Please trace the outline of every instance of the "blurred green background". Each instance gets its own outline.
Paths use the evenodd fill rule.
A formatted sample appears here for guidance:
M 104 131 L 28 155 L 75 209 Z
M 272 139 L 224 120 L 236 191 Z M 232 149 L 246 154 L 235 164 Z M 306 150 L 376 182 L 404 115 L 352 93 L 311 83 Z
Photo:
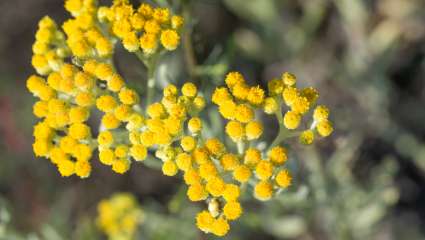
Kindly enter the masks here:
M 288 192 L 269 202 L 261 203 L 248 198 L 244 203 L 245 213 L 241 219 L 233 224 L 226 239 L 425 239 L 425 2 L 420 0 L 200 0 L 174 1 L 158 0 L 156 4 L 169 4 L 178 13 L 184 10 L 188 22 L 187 44 L 175 52 L 164 57 L 158 71 L 158 81 L 180 84 L 186 80 L 196 80 L 205 92 L 222 83 L 226 71 L 237 70 L 243 73 L 250 82 L 266 86 L 266 81 L 279 76 L 284 71 L 295 72 L 301 85 L 316 87 L 321 94 L 319 102 L 330 106 L 335 131 L 331 137 L 317 142 L 315 146 L 305 147 L 293 144 L 291 160 L 294 165 L 294 184 Z M 36 159 L 32 153 L 32 126 L 36 120 L 31 113 L 34 99 L 25 89 L 26 78 L 34 72 L 31 66 L 31 49 L 38 20 L 47 14 L 61 24 L 68 16 L 61 0 L 0 0 L 0 134 L 0 239 L 105 239 L 95 228 L 96 203 L 115 192 L 127 191 L 135 194 L 146 213 L 146 220 L 136 239 L 215 239 L 199 232 L 194 225 L 194 215 L 199 205 L 188 203 L 181 179 L 163 176 L 161 172 L 141 165 L 133 165 L 129 173 L 119 176 L 93 159 L 94 171 L 89 179 L 61 178 L 53 165 L 47 159 Z M 118 67 L 134 87 L 145 81 L 145 70 L 136 59 L 118 48 L 115 57 Z M 264 118 L 268 141 L 273 138 L 277 128 L 271 118 Z M 212 132 L 222 134 L 222 126 L 216 125 Z

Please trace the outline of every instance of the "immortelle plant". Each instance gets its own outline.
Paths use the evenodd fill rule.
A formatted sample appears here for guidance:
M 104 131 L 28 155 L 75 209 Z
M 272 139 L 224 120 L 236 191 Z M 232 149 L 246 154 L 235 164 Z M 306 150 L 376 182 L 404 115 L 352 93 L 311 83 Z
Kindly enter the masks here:
M 33 114 L 41 120 L 34 126 L 34 140 L 33 149 L 36 156 L 47 158 L 56 165 L 61 176 L 68 177 L 75 174 L 81 178 L 88 178 L 92 170 L 91 159 L 96 149 L 100 162 L 111 167 L 118 174 L 125 174 L 132 164 L 142 164 L 152 151 L 156 160 L 162 163 L 163 175 L 174 176 L 181 172 L 187 187 L 187 196 L 192 201 L 205 201 L 207 208 L 196 215 L 196 224 L 200 230 L 223 237 L 229 230 L 229 222 L 238 219 L 243 211 L 239 199 L 240 195 L 252 191 L 255 198 L 261 201 L 267 201 L 290 186 L 292 177 L 285 165 L 287 161 L 287 138 L 298 137 L 301 144 L 311 144 L 315 138 L 329 136 L 333 130 L 332 125 L 328 119 L 329 111 L 327 107 L 316 104 L 318 93 L 314 88 L 297 88 L 295 75 L 285 72 L 281 77 L 269 81 L 267 91 L 259 86 L 249 86 L 239 72 L 230 72 L 224 77 L 224 85 L 216 88 L 211 97 L 206 98 L 204 93 L 198 91 L 196 85 L 190 82 L 184 83 L 181 88 L 171 85 L 164 87 L 161 101 L 151 102 L 155 97 L 155 70 L 162 55 L 179 47 L 184 20 L 181 16 L 172 14 L 170 10 L 143 3 L 136 8 L 126 0 L 114 0 L 112 6 L 99 6 L 96 0 L 66 0 L 65 7 L 72 17 L 59 26 L 47 16 L 40 20 L 33 49 L 32 63 L 38 75 L 31 75 L 27 81 L 27 87 L 31 93 L 40 99 L 33 105 Z M 112 58 L 116 44 L 121 44 L 128 52 L 136 54 L 147 69 L 147 93 L 143 101 L 135 90 L 127 86 L 126 82 L 113 65 Z M 206 137 L 203 127 L 208 123 L 198 116 L 208 103 L 214 105 L 213 109 L 219 112 L 226 123 L 224 136 L 231 141 L 223 141 L 216 137 Z M 279 132 L 275 140 L 266 148 L 258 148 L 264 126 L 257 115 L 262 112 L 275 116 L 279 126 Z M 102 112 L 98 135 L 94 136 L 91 128 L 86 122 L 94 111 Z

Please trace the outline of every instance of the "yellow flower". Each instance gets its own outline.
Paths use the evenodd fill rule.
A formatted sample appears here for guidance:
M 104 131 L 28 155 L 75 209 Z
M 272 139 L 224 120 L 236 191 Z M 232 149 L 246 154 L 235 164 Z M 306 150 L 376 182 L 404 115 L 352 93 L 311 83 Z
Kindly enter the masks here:
M 220 160 L 221 166 L 222 166 L 224 170 L 229 171 L 234 170 L 239 164 L 239 160 L 237 156 L 233 154 L 229 153 L 225 153 L 227 154 L 223 154 Z
M 231 90 L 234 97 L 240 100 L 245 100 L 247 97 L 249 93 L 250 89 L 248 86 L 243 83 L 244 84 L 238 84 L 234 85 L 232 89 Z
M 61 175 L 61 176 L 66 177 L 70 176 L 75 173 L 75 163 L 69 160 L 65 160 L 58 163 L 58 170 Z
M 232 89 L 235 85 L 244 84 L 245 82 L 245 80 L 242 74 L 238 72 L 230 72 L 226 75 L 225 82 L 226 84 L 229 89 Z
M 127 123 L 126 127 L 129 131 L 141 129 L 140 128 L 144 125 L 145 121 L 144 117 L 137 113 L 132 113 L 128 119 L 128 123 Z
M 60 147 L 65 153 L 69 153 L 69 154 L 73 152 L 75 148 L 76 144 L 77 146 L 77 141 L 73 138 L 70 136 L 65 136 L 60 139 Z
M 82 178 L 86 178 L 90 176 L 91 170 L 92 169 L 90 163 L 86 161 L 77 161 L 75 164 L 75 174 L 80 177 Z
M 145 19 L 143 17 L 140 13 L 134 13 L 130 18 L 130 22 L 133 28 L 133 29 L 138 30 L 138 31 L 143 29 L 145 23 Z
M 197 117 L 195 117 L 191 118 L 188 122 L 188 128 L 190 132 L 195 133 L 199 133 L 202 128 L 202 123 L 201 119 Z
M 161 103 L 153 103 L 147 107 L 147 111 L 146 111 L 149 117 L 154 118 L 160 118 L 166 115 L 166 111 L 164 107 Z
M 245 126 L 245 130 L 246 134 L 248 140 L 252 140 L 257 139 L 262 135 L 263 131 L 263 127 L 261 123 L 257 121 L 251 121 Z
M 306 97 L 302 97 L 300 96 L 299 98 L 298 96 L 292 104 L 291 107 L 292 111 L 300 114 L 304 114 L 308 111 L 310 106 L 310 102 L 308 101 Z
M 275 99 L 271 97 L 269 97 L 264 100 L 264 104 L 263 109 L 264 107 L 264 112 L 268 114 L 274 114 L 277 110 L 278 112 L 279 107 Z
M 84 64 L 83 67 L 84 72 L 94 75 L 95 75 L 98 64 L 96 60 L 92 59 L 87 60 Z
M 81 92 L 76 96 L 75 100 L 77 105 L 84 107 L 88 107 L 94 104 L 94 97 L 92 93 L 88 92 Z
M 296 83 L 296 76 L 288 72 L 284 72 L 286 73 L 283 73 L 282 78 L 283 81 L 286 85 L 291 86 L 295 85 Z
M 274 96 L 277 95 L 281 94 L 285 87 L 283 81 L 279 79 L 273 79 L 268 82 L 268 88 L 270 95 Z
M 301 144 L 308 145 L 312 144 L 314 140 L 314 132 L 311 130 L 306 130 L 302 132 L 299 137 L 299 140 Z
M 135 32 L 128 32 L 124 34 L 123 39 L 123 44 L 124 48 L 130 52 L 136 52 L 139 48 L 140 47 L 139 40 Z
M 206 139 L 205 146 L 209 152 L 213 155 L 218 156 L 222 154 L 225 150 L 225 148 L 222 142 L 216 138 L 212 138 L 207 140 Z
M 199 229 L 206 233 L 210 232 L 212 228 L 212 226 L 215 220 L 211 214 L 207 211 L 203 211 L 199 213 L 198 213 L 196 217 L 196 224 Z
M 94 74 L 95 74 L 95 76 L 101 80 L 106 81 L 114 74 L 113 70 L 111 66 L 111 65 L 104 63 L 98 63 L 96 66 Z
M 252 109 L 252 108 L 247 105 L 243 104 L 239 104 L 235 110 L 235 119 L 243 123 L 247 123 L 251 121 L 254 117 L 254 113 Z
M 222 195 L 223 198 L 228 202 L 235 201 L 239 198 L 240 194 L 240 189 L 237 185 L 233 184 L 226 184 L 225 189 Z
M 305 97 L 311 103 L 309 104 L 314 104 L 319 96 L 319 94 L 317 90 L 311 87 L 306 88 L 302 89 L 301 94 L 301 96 Z
M 44 139 L 40 140 L 36 140 L 33 144 L 33 150 L 36 156 L 47 156 L 51 147 L 51 144 Z
M 293 111 L 287 111 L 284 116 L 283 123 L 286 128 L 291 130 L 294 129 L 298 128 L 299 124 L 300 126 L 301 119 L 301 115 Z
M 36 139 L 49 139 L 53 136 L 54 132 L 45 122 L 38 122 L 34 127 L 34 129 L 33 134 Z
M 116 147 L 114 152 L 116 157 L 119 158 L 123 158 L 127 157 L 128 150 L 129 150 L 127 145 L 121 144 L 117 146 Z
M 107 129 L 115 129 L 119 127 L 121 123 L 115 116 L 113 113 L 106 113 L 102 118 L 102 120 L 101 121 L 103 126 Z
M 114 109 L 117 105 L 117 103 L 114 97 L 110 95 L 104 95 L 99 97 L 98 97 L 96 101 L 96 107 L 100 110 L 104 112 L 109 112 L 114 110 Z
M 315 108 L 313 115 L 314 120 L 319 121 L 327 120 L 329 116 L 329 110 L 326 106 L 322 105 L 320 105 Z
M 122 88 L 119 93 L 119 97 L 120 101 L 124 104 L 131 105 L 138 103 L 139 98 L 137 93 L 133 90 L 128 88 Z
M 61 149 L 58 147 L 52 147 L 49 152 L 50 158 L 52 162 L 52 163 L 57 164 L 62 161 L 69 160 L 69 158 L 67 154 Z
M 100 57 L 106 57 L 110 56 L 113 52 L 113 46 L 109 40 L 103 37 L 99 38 L 95 41 L 95 47 Z
M 233 178 L 238 181 L 242 183 L 244 183 L 248 181 L 252 174 L 250 169 L 245 165 L 238 165 L 240 166 L 236 167 L 233 173 Z
M 87 108 L 83 107 L 75 106 L 77 107 L 72 107 L 69 112 L 69 118 L 71 123 L 80 123 L 84 122 L 88 119 L 89 115 L 89 112 Z
M 195 138 L 194 138 L 190 136 L 183 136 L 180 142 L 180 144 L 184 151 L 189 152 L 191 152 L 196 146 L 196 142 Z
M 193 104 L 197 111 L 199 111 L 203 110 L 206 104 L 205 99 L 203 97 L 199 96 L 198 96 L 194 98 L 193 103 Z
M 97 138 L 97 143 L 98 141 L 99 146 L 106 147 L 107 147 L 111 146 L 114 141 L 114 138 L 111 132 L 109 131 L 103 131 L 101 132 L 100 132 Z
M 163 31 L 162 30 L 160 39 L 162 46 L 163 44 L 164 48 L 170 51 L 175 50 L 179 44 L 180 40 L 180 36 L 178 34 L 175 30 L 168 29 Z
M 245 134 L 245 130 L 243 125 L 239 122 L 235 121 L 232 121 L 228 122 L 225 129 L 227 134 L 229 135 L 234 142 L 238 142 L 240 141 L 244 138 Z
M 195 201 L 193 202 L 205 200 L 208 196 L 208 194 L 203 185 L 198 183 L 196 183 L 191 185 L 190 185 L 187 192 L 187 195 L 190 201 Z
M 141 133 L 140 138 L 141 141 L 144 146 L 149 147 L 155 144 L 155 134 L 153 132 L 149 131 L 146 131 Z
M 280 165 L 286 162 L 287 160 L 287 152 L 285 148 L 280 146 L 275 146 L 268 152 L 268 156 L 271 162 Z
M 218 87 L 220 88 L 216 88 L 212 96 L 212 102 L 220 106 L 226 102 L 230 100 L 231 100 L 231 96 L 227 89 L 224 87 Z
M 200 164 L 199 167 L 199 174 L 203 179 L 208 180 L 215 177 L 217 174 L 218 173 L 216 168 L 214 164 L 213 163 L 208 161 L 208 162 Z
M 150 54 L 154 53 L 157 47 L 158 41 L 157 43 L 157 38 L 155 34 L 147 33 L 146 33 L 142 35 L 139 40 L 140 41 L 140 45 L 144 52 L 144 53 L 149 54 Z
M 192 155 L 195 160 L 198 164 L 203 164 L 208 162 L 209 160 L 209 154 L 207 149 L 205 148 L 195 148 L 193 152 L 192 151 Z
M 333 128 L 331 122 L 327 120 L 323 120 L 318 123 L 317 123 L 316 127 L 317 131 L 321 136 L 326 137 L 330 135 L 333 131 Z
M 69 135 L 75 139 L 80 140 L 88 138 L 91 135 L 90 131 L 90 127 L 82 123 L 73 123 L 69 128 Z
M 177 166 L 173 161 L 169 160 L 168 160 L 164 162 L 162 166 L 162 171 L 164 175 L 169 176 L 173 176 L 177 174 L 178 170 Z
M 115 160 L 116 160 L 115 156 L 114 151 L 108 148 L 104 148 L 106 149 L 101 149 L 99 152 L 99 159 L 102 164 L 108 165 L 112 165 Z
M 286 188 L 290 186 L 291 184 L 292 178 L 287 170 L 281 170 L 277 175 L 275 180 L 278 185 L 283 188 Z
M 261 180 L 266 180 L 270 178 L 272 176 L 274 168 L 271 162 L 265 160 L 261 160 L 256 166 L 255 171 L 257 177 Z
M 247 101 L 252 104 L 257 106 L 262 104 L 264 100 L 264 90 L 259 86 L 255 86 L 257 87 L 251 87 L 248 93 L 247 97 Z
M 134 145 L 141 144 L 140 137 L 140 133 L 136 131 L 129 130 L 129 137 L 130 143 Z
M 184 173 L 184 180 L 186 184 L 190 185 L 198 183 L 200 183 L 201 179 L 198 173 L 195 169 L 190 169 Z
M 239 218 L 241 216 L 242 212 L 242 208 L 239 202 L 233 201 L 229 202 L 228 202 L 224 205 L 223 210 L 224 216 L 229 220 L 235 220 Z
M 133 112 L 132 108 L 128 105 L 120 104 L 122 105 L 117 106 L 114 110 L 114 114 L 117 119 L 121 121 L 128 121 L 128 120 Z
M 132 195 L 128 193 L 116 193 L 109 198 L 104 200 L 100 201 L 97 207 L 98 213 L 97 217 L 96 222 L 101 231 L 102 231 L 107 235 L 109 239 L 134 239 L 137 228 L 138 225 L 142 223 L 143 219 L 143 214 L 142 210 L 138 204 L 136 198 Z
M 216 235 L 221 237 L 222 236 L 226 235 L 230 228 L 229 224 L 228 224 L 227 220 L 226 220 L 222 217 L 219 218 L 214 220 L 214 221 L 211 226 L 211 232 Z
M 153 18 L 160 23 L 165 23 L 169 21 L 170 14 L 168 9 L 166 8 L 155 8 L 153 14 Z
M 299 94 L 297 89 L 293 87 L 287 87 L 283 90 L 282 95 L 282 97 L 285 102 L 288 106 L 290 106 L 295 102 L 298 97 Z
M 192 156 L 186 153 L 181 153 L 177 155 L 176 160 L 175 159 L 178 168 L 183 171 L 188 171 L 192 166 Z
M 135 144 L 137 145 L 133 145 L 130 149 L 130 155 L 137 161 L 141 161 L 145 159 L 146 159 L 147 155 L 147 148 L 144 146 L 140 144 Z
M 83 144 L 78 144 L 75 148 L 73 152 L 73 156 L 79 161 L 89 161 L 92 156 L 92 150 L 89 145 Z
M 182 128 L 182 123 L 181 119 L 171 116 L 166 119 L 163 120 L 163 123 L 165 127 L 169 134 L 170 134 L 173 136 L 177 135 L 181 132 Z
M 124 81 L 121 76 L 117 74 L 113 74 L 111 78 L 107 81 L 107 85 L 108 89 L 114 92 L 118 92 L 123 88 L 125 84 Z
M 112 170 L 117 173 L 122 174 L 123 174 L 129 170 L 131 162 L 127 159 L 116 159 L 112 164 Z
M 192 97 L 191 98 L 196 96 L 197 92 L 197 86 L 196 88 L 195 84 L 188 82 L 183 85 L 181 90 L 183 95 L 188 97 Z
M 156 35 L 160 32 L 161 28 L 158 22 L 152 19 L 147 21 L 146 21 L 144 25 L 144 29 L 146 33 Z
M 226 101 L 220 105 L 219 106 L 219 111 L 222 116 L 226 119 L 233 120 L 235 117 L 237 109 L 237 107 L 236 103 L 232 100 L 228 100 Z M 240 118 L 241 118 L 247 115 L 245 114 L 246 115 L 241 115 Z M 247 111 L 244 112 L 247 113 Z
M 87 74 L 83 72 L 79 72 L 75 75 L 74 82 L 75 86 L 84 91 L 93 89 L 93 88 L 95 85 L 95 80 Z M 57 76 L 55 75 L 54 75 L 52 76 Z M 59 77 L 58 75 L 57 77 Z M 52 81 L 54 81 L 53 79 Z
M 145 18 L 149 18 L 151 17 L 153 13 L 153 9 L 149 4 L 143 3 L 139 6 L 138 11 L 138 12 L 142 14 Z
M 221 196 L 223 193 L 225 189 L 226 185 L 224 181 L 219 177 L 213 177 L 209 179 L 206 186 L 206 189 L 212 196 L 217 197 Z
M 46 101 L 37 101 L 33 106 L 33 113 L 35 116 L 39 118 L 46 117 L 48 113 L 48 105 Z
M 47 79 L 47 82 L 49 86 L 58 91 L 59 89 L 60 91 L 60 84 L 62 80 L 62 76 L 57 72 L 54 72 L 50 73 Z M 84 84 L 80 82 L 80 78 L 77 78 L 77 75 L 75 79 L 75 85 L 78 87 L 82 87 L 80 86 Z M 32 90 L 30 89 L 29 89 L 30 91 Z M 26 83 L 28 84 L 28 82 Z M 84 83 L 86 83 L 85 81 Z M 28 85 L 26 86 L 28 87 Z
M 178 92 L 178 90 L 176 86 L 171 84 L 167 85 L 163 90 L 163 95 L 166 96 L 176 96 Z
M 179 16 L 173 16 L 171 19 L 171 24 L 173 29 L 177 29 L 181 28 L 184 23 L 184 21 L 183 17 Z
M 267 181 L 261 181 L 255 185 L 254 192 L 254 197 L 262 201 L 266 201 L 270 199 L 272 197 L 273 193 L 273 187 L 271 183 Z
M 257 149 L 253 148 L 249 148 L 245 151 L 244 160 L 244 164 L 245 164 L 250 167 L 255 167 L 261 160 L 261 152 Z

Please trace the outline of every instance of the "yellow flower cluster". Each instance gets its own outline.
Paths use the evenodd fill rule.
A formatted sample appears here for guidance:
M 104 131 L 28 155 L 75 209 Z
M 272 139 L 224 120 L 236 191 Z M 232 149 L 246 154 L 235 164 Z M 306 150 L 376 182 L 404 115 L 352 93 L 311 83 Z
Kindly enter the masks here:
M 67 0 L 65 3 L 65 8 L 74 17 L 64 22 L 62 28 L 67 36 L 66 43 L 70 50 L 73 56 L 81 59 L 94 58 L 92 57 L 107 58 L 113 54 L 113 40 L 109 33 L 105 32 L 103 26 L 98 22 L 97 15 L 98 10 L 97 1 L 93 0 Z
M 32 47 L 33 55 L 32 60 L 32 64 L 37 72 L 39 74 L 43 75 L 48 73 L 54 70 L 58 71 L 60 66 L 63 62 L 65 58 L 69 56 L 69 49 L 64 43 L 65 36 L 58 28 L 55 22 L 47 16 L 40 20 L 38 25 L 38 29 L 35 35 L 36 40 Z
M 131 21 L 130 31 L 138 29 L 136 22 L 145 26 L 157 23 L 164 33 L 165 48 L 171 50 L 178 46 L 179 39 L 174 39 L 174 48 L 170 48 L 167 44 L 167 31 L 177 31 L 183 25 L 183 18 L 176 16 L 170 16 L 169 9 L 153 8 L 145 3 L 141 5 L 138 12 L 134 12 L 128 1 L 116 0 L 111 7 L 98 7 L 96 0 L 65 0 L 65 8 L 73 16 L 62 24 L 63 33 L 52 19 L 45 17 L 40 20 L 33 49 L 32 65 L 40 76 L 33 75 L 27 79 L 27 87 L 32 94 L 40 99 L 33 105 L 33 114 L 42 120 L 33 127 L 35 140 L 33 146 L 35 155 L 48 158 L 57 166 L 61 176 L 70 176 L 75 174 L 82 178 L 88 177 L 91 172 L 90 159 L 95 148 L 99 148 L 99 158 L 102 163 L 110 166 L 116 173 L 124 173 L 129 169 L 132 157 L 139 162 L 147 157 L 147 148 L 141 143 L 140 130 L 144 125 L 144 118 L 138 106 L 139 96 L 135 91 L 127 87 L 122 77 L 116 72 L 111 64 L 114 44 L 120 36 L 118 29 L 121 21 Z M 92 137 L 93 130 L 86 123 L 95 107 L 102 112 L 100 132 L 96 138 Z M 68 57 L 73 57 L 73 64 L 65 63 Z M 123 134 L 124 125 L 129 131 Z
M 299 128 L 301 124 L 303 116 L 307 114 L 315 105 L 319 95 L 317 90 L 311 87 L 300 89 L 296 87 L 296 76 L 290 73 L 286 72 L 282 74 L 281 79 L 273 79 L 268 84 L 270 99 L 278 105 L 283 102 L 289 108 L 284 115 L 282 120 L 283 124 L 287 129 L 292 130 Z M 329 110 L 326 106 L 320 105 L 314 109 L 313 118 L 309 129 L 303 131 L 299 136 L 300 142 L 304 144 L 311 144 L 315 137 L 316 132 L 323 137 L 329 136 L 333 130 L 332 123 L 328 120 Z M 280 106 L 273 111 L 269 111 L 265 105 L 263 110 L 267 113 L 276 113 L 276 111 L 280 111 Z M 276 115 L 282 114 L 280 112 Z
M 168 9 L 164 8 L 154 8 L 148 4 L 143 3 L 135 10 L 128 0 L 115 0 L 111 7 L 103 7 L 99 8 L 98 15 L 99 20 L 104 23 L 108 23 L 111 27 L 112 33 L 121 40 L 124 47 L 130 52 L 135 52 L 142 49 L 145 54 L 152 54 L 158 51 L 160 46 L 167 50 L 172 51 L 178 47 L 180 40 L 180 34 L 179 32 L 183 24 L 183 18 L 176 15 L 172 15 Z
M 117 74 L 109 64 L 92 60 L 87 60 L 82 68 L 69 64 L 61 64 L 59 72 L 53 71 L 47 75 L 47 79 L 33 75 L 27 79 L 27 88 L 35 95 L 41 99 L 33 105 L 33 111 L 36 116 L 42 119 L 34 128 L 35 141 L 33 146 L 36 156 L 42 156 L 50 159 L 57 166 L 61 176 L 70 176 L 74 173 L 82 178 L 89 177 L 91 170 L 90 158 L 95 147 L 99 146 L 99 156 L 102 163 L 112 165 L 114 172 L 123 173 L 129 168 L 129 156 L 125 150 L 126 139 L 114 138 L 114 134 L 118 134 L 118 128 L 123 124 L 142 116 L 135 111 L 138 100 L 138 96 L 135 91 L 126 87 L 124 80 Z M 92 130 L 86 123 L 95 106 L 103 112 L 101 132 L 98 137 L 98 145 L 92 137 Z M 110 148 L 115 147 L 114 152 Z M 140 156 L 136 160 L 141 160 Z
M 259 138 L 263 132 L 263 126 L 260 122 L 255 120 L 255 109 L 261 106 L 265 103 L 265 91 L 258 86 L 248 86 L 245 81 L 244 77 L 239 72 L 232 72 L 227 75 L 225 80 L 227 87 L 220 87 L 215 90 L 212 96 L 212 102 L 219 106 L 219 111 L 222 116 L 229 121 L 227 124 L 225 129 L 228 136 L 235 142 L 241 142 L 247 140 L 254 140 Z
M 333 130 L 329 117 L 329 109 L 324 105 L 315 106 L 319 93 L 313 88 L 297 88 L 295 75 L 285 72 L 281 78 L 269 81 L 267 91 L 258 86 L 250 86 L 239 72 L 230 72 L 225 79 L 225 86 L 215 88 L 210 101 L 218 106 L 218 111 L 226 121 L 225 132 L 231 141 L 223 141 L 215 137 L 204 136 L 203 128 L 206 124 L 198 116 L 208 103 L 193 83 L 185 83 L 180 89 L 172 84 L 164 88 L 162 100 L 149 105 L 142 111 L 139 106 L 139 94 L 129 87 L 111 64 L 115 43 L 120 41 L 129 52 L 134 52 L 145 60 L 164 49 L 171 51 L 179 45 L 183 17 L 173 16 L 167 8 L 156 8 L 144 3 L 136 9 L 126 0 L 114 0 L 111 7 L 98 6 L 96 0 L 65 0 L 65 8 L 74 16 L 62 25 L 63 33 L 51 19 L 46 17 L 40 21 L 33 49 L 34 54 L 32 64 L 40 76 L 33 75 L 27 79 L 27 89 L 40 100 L 33 105 L 33 114 L 41 119 L 34 127 L 34 140 L 33 148 L 35 155 L 50 159 L 62 176 L 76 175 L 82 178 L 88 177 L 93 169 L 90 160 L 94 150 L 98 149 L 100 162 L 111 167 L 114 172 L 122 174 L 128 171 L 133 160 L 142 161 L 146 159 L 150 149 L 162 162 L 163 175 L 174 176 L 181 172 L 187 187 L 187 195 L 190 201 L 205 201 L 209 206 L 196 215 L 196 225 L 204 232 L 224 237 L 230 229 L 229 223 L 239 218 L 243 211 L 240 201 L 241 194 L 250 186 L 256 199 L 266 201 L 291 185 L 292 178 L 285 164 L 288 160 L 287 149 L 281 145 L 281 140 L 291 136 L 298 136 L 301 143 L 310 145 L 317 134 L 323 137 L 329 136 Z M 100 203 L 98 223 L 101 228 L 112 239 L 131 239 L 141 215 L 134 198 L 126 194 L 119 194 Z M 259 118 L 258 112 L 276 115 L 280 129 L 278 136 L 268 149 L 258 148 L 256 142 L 262 136 L 264 127 Z M 87 123 L 93 110 L 101 111 L 101 122 L 98 135 Z M 312 122 L 304 121 L 308 128 L 300 132 L 294 131 L 304 125 L 303 118 L 312 111 Z M 73 64 L 65 63 L 71 56 Z M 235 144 L 227 147 L 227 142 Z
M 128 240 L 133 239 L 136 232 L 137 228 L 143 221 L 144 216 L 142 210 L 138 204 L 134 196 L 128 193 L 117 193 L 108 199 L 102 200 L 98 205 L 98 216 L 96 220 L 98 226 L 100 230 L 106 234 L 110 240 Z

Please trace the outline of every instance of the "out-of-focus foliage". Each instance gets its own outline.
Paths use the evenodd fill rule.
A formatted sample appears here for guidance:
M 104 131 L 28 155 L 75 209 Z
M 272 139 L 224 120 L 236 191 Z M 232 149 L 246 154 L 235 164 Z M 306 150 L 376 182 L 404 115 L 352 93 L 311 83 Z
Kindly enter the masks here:
M 201 83 L 203 91 L 210 92 L 222 82 L 224 73 L 230 69 L 240 70 L 252 82 L 257 78 L 264 87 L 266 81 L 284 71 L 294 72 L 308 84 L 320 89 L 322 101 L 331 107 L 336 130 L 332 140 L 323 141 L 316 147 L 300 147 L 291 157 L 291 170 L 295 173 L 293 187 L 273 201 L 260 205 L 247 199 L 248 204 L 239 224 L 233 226 L 227 239 L 424 239 L 425 161 L 425 110 L 423 106 L 425 102 L 425 55 L 424 2 L 419 0 L 324 0 L 306 1 L 266 0 L 184 1 L 190 5 L 184 10 L 178 1 L 163 1 L 159 4 L 170 4 L 176 9 L 192 16 L 189 22 L 193 51 L 188 51 L 186 46 L 165 58 L 158 70 L 159 81 L 164 84 L 170 81 L 179 85 L 190 77 Z M 0 30 L 4 33 L 0 38 L 0 155 L 2 159 L 0 178 L 1 207 L 0 212 L 0 239 L 103 239 L 94 224 L 97 202 L 116 191 L 130 191 L 136 195 L 144 210 L 146 221 L 140 228 L 140 239 L 215 239 L 200 234 L 193 226 L 193 216 L 199 207 L 187 203 L 184 189 L 178 189 L 177 180 L 162 177 L 160 173 L 147 168 L 133 169 L 124 178 L 116 178 L 108 169 L 97 166 L 100 170 L 87 181 L 61 179 L 49 165 L 34 158 L 30 152 L 30 126 L 35 120 L 30 118 L 30 97 L 24 91 L 24 81 L 31 69 L 28 62 L 36 21 L 47 12 L 55 12 L 55 19 L 64 19 L 60 1 L 39 0 L 35 1 L 17 0 L 0 2 L 1 9 L 8 9 L 0 18 Z M 138 61 L 118 51 L 118 66 L 135 87 L 145 79 L 144 69 L 134 67 Z M 212 134 L 223 132 L 220 117 L 214 114 L 204 114 L 209 118 Z M 277 128 L 267 116 L 263 118 L 271 123 L 265 132 L 272 141 Z M 9 24 L 13 19 L 17 24 Z

